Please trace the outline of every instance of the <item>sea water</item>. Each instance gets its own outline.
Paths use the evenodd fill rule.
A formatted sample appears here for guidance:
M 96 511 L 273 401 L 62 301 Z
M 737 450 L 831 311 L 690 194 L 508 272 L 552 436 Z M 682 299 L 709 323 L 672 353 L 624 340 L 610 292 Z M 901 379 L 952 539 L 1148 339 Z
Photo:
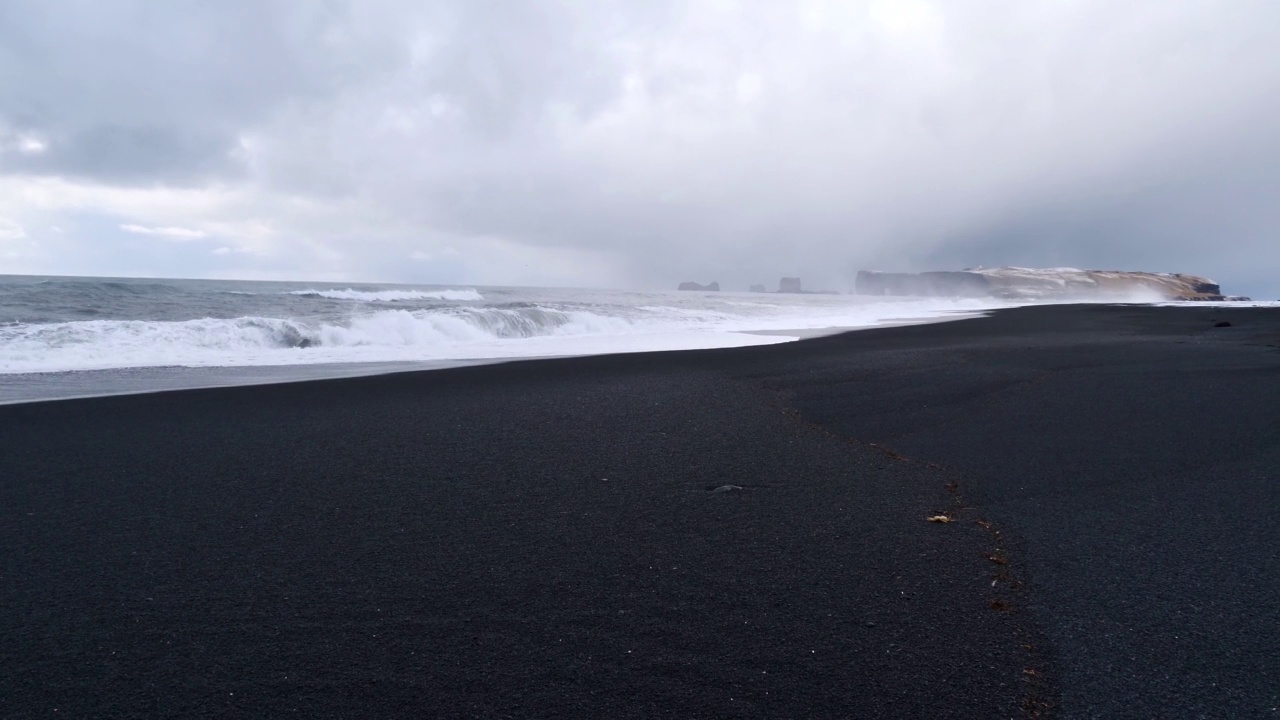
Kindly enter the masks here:
M 930 298 L 872 298 L 848 295 L 659 291 L 338 283 L 0 276 L 0 402 L 218 385 L 271 382 L 449 366 L 523 358 L 742 346 L 784 342 L 821 332 L 958 318 L 1009 305 L 995 300 Z

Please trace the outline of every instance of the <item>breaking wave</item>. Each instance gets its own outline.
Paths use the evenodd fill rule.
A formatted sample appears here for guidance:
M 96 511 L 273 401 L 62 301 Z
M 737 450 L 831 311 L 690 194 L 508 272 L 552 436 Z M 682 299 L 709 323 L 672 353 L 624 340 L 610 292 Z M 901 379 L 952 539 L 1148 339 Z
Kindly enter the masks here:
M 434 366 L 444 362 L 758 345 L 793 340 L 809 332 L 949 317 L 981 311 L 1002 303 L 976 300 L 916 299 L 871 300 L 842 296 L 720 296 L 571 289 L 486 288 L 484 298 L 476 289 L 435 287 L 374 287 L 220 281 L 61 280 L 29 282 L 0 280 L 0 374 L 34 374 L 72 371 L 175 367 L 236 367 L 341 364 L 425 363 Z
M 132 367 L 265 365 L 365 361 L 408 361 L 452 357 L 478 346 L 539 337 L 625 334 L 633 329 L 633 323 L 623 318 L 531 306 L 516 308 L 459 308 L 447 310 L 387 310 L 355 316 L 343 322 L 309 322 L 304 320 L 257 317 L 171 321 L 120 321 L 98 320 L 0 326 L 0 373 L 23 373 Z
M 387 302 L 418 300 L 475 301 L 483 301 L 483 296 L 474 289 L 448 289 L 436 291 L 398 290 L 364 291 L 347 288 L 326 290 L 310 289 L 290 291 L 285 294 L 302 296 L 344 300 Z

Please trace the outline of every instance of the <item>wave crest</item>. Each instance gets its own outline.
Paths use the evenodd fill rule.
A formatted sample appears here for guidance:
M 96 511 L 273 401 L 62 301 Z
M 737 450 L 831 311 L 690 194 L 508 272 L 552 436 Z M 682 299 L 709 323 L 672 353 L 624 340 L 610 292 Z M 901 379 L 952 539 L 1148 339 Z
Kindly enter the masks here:
M 398 290 L 364 291 L 348 288 L 327 290 L 311 289 L 291 291 L 284 294 L 308 297 L 373 302 L 388 302 L 418 300 L 483 301 L 483 296 L 474 289 L 449 289 L 434 291 Z
M 384 310 L 355 316 L 343 322 L 308 322 L 292 319 L 253 317 L 175 321 L 118 321 L 98 320 L 0 326 L 0 373 L 22 373 L 138 367 L 185 366 L 227 366 L 343 362 L 365 359 L 421 360 L 450 355 L 464 348 L 537 337 L 625 334 L 634 328 L 631 322 L 623 318 L 534 306 L 510 309 L 457 307 L 428 310 Z

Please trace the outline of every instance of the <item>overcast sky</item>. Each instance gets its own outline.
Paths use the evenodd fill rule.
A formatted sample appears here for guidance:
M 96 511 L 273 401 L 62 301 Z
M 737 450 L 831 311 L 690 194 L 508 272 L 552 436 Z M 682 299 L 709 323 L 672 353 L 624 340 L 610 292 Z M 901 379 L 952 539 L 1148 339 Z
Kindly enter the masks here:
M 669 287 L 682 280 L 719 281 L 731 290 L 801 274 L 809 285 L 845 289 L 858 268 L 915 270 L 1010 264 L 1191 272 L 1214 277 L 1229 291 L 1280 297 L 1280 4 L 1274 0 L 685 0 L 149 0 L 0 0 L 0 273 L 18 273 L 636 287 Z

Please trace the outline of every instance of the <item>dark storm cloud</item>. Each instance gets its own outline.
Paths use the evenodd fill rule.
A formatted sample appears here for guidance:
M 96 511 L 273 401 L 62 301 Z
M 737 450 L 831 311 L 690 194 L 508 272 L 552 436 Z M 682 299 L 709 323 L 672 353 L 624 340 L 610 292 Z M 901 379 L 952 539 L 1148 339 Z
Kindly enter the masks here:
M 1233 293 L 1272 297 L 1280 295 L 1275 269 L 1280 261 L 1280 178 L 1280 136 L 1259 120 L 1280 111 L 1280 102 L 1258 107 L 1227 127 L 1203 133 L 1193 145 L 1162 147 L 1140 165 L 1100 182 L 1084 183 L 1068 190 L 1038 197 L 1019 208 L 1012 208 L 982 225 L 965 230 L 920 258 L 918 264 L 949 267 L 978 262 L 990 265 L 1058 266 L 1083 263 L 1081 258 L 1093 258 L 1092 265 L 1112 269 L 1137 268 L 1160 271 L 1201 273 L 1222 280 Z

